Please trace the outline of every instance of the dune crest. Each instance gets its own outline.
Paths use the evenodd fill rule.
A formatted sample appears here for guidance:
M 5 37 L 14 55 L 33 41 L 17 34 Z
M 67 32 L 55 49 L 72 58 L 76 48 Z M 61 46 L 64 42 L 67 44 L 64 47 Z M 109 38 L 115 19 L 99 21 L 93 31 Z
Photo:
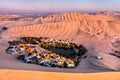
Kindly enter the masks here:
M 110 12 L 112 13 L 108 12 L 104 13 L 106 12 L 103 13 L 103 12 L 95 14 L 88 14 L 82 13 L 73 12 L 69 13 L 57 14 L 52 14 L 47 16 L 36 18 L 36 21 L 40 21 L 42 23 L 49 23 L 60 22 L 64 22 L 79 21 L 90 21 L 88 20 L 96 21 L 97 19 L 97 21 L 101 20 L 99 21 L 103 20 L 104 21 L 105 20 L 106 21 L 118 19 L 119 21 L 120 17 L 119 19 L 114 17 L 114 16 L 118 14 L 116 12 L 116 14 L 114 13 Z M 109 14 L 111 15 L 115 15 L 113 16 L 108 16 Z M 118 12 L 119 16 L 120 14 Z M 104 15 L 105 14 L 107 15 Z

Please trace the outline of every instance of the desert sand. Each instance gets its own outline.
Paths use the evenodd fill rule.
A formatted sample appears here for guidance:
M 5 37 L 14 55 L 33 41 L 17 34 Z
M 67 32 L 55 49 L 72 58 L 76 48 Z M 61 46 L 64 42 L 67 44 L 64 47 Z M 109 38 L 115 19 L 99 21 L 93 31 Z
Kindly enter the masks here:
M 0 65 L 1 63 L 0 67 L 1 71 L 0 74 L 5 76 L 1 78 L 1 76 L 0 75 L 1 80 L 13 79 L 13 80 L 14 74 L 16 78 L 22 79 L 23 76 L 27 79 L 32 79 L 29 77 L 24 75 L 28 74 L 31 75 L 35 74 L 35 76 L 33 76 L 33 79 L 49 79 L 47 78 L 56 79 L 67 79 L 72 80 L 76 78 L 76 79 L 80 78 L 85 80 L 89 79 L 94 80 L 92 79 L 99 80 L 98 79 L 102 80 L 104 79 L 115 80 L 119 80 L 120 63 L 120 59 L 114 56 L 107 54 L 113 51 L 111 50 L 116 48 L 110 44 L 120 38 L 119 33 L 120 35 L 120 15 L 119 13 L 111 12 L 104 12 L 93 14 L 83 14 L 75 12 L 71 13 L 57 14 L 48 15 L 43 17 L 41 16 L 33 19 L 28 17 L 20 19 L 19 16 L 11 16 L 19 18 L 17 21 L 15 20 L 12 21 L 8 19 L 11 18 L 10 14 L 9 17 L 7 14 L 7 21 L 5 16 L 5 20 L 6 21 L 2 21 L 4 18 L 3 16 L 0 23 L 1 26 L 7 26 L 9 30 L 5 31 L 1 31 L 0 36 L 1 36 L 0 43 Z M 67 69 L 53 68 L 43 67 L 38 65 L 21 63 L 16 59 L 16 55 L 8 55 L 4 52 L 8 45 L 7 42 L 8 41 L 22 36 L 27 36 L 38 37 L 43 36 L 52 38 L 65 40 L 66 39 L 70 39 L 77 44 L 83 44 L 88 50 L 87 54 L 86 52 L 87 58 L 82 60 L 81 61 L 80 63 L 76 68 L 72 69 Z M 95 57 L 100 56 L 104 59 L 100 60 Z M 57 77 L 53 78 L 50 76 L 54 76 L 54 75 Z M 29 71 L 24 71 L 26 70 L 31 70 Z M 21 74 L 22 78 L 21 76 L 17 74 Z M 46 72 L 41 72 L 41 71 L 45 71 Z M 67 75 L 68 76 L 70 77 L 68 79 Z M 60 75 L 55 75 L 57 74 L 59 74 Z
M 62 80 L 60 79 L 65 80 L 78 80 L 80 79 L 85 80 L 89 80 L 87 79 L 92 80 L 118 80 L 120 79 L 119 75 L 120 73 L 118 72 L 113 72 L 99 73 L 86 73 L 88 74 L 84 73 L 75 74 L 71 73 L 60 73 L 56 72 L 50 73 L 52 72 L 46 72 L 32 71 L 14 70 L 0 70 L 0 76 L 1 74 L 0 79 L 1 80 L 17 80 L 15 79 L 20 80 L 26 79 L 29 80 L 49 80 L 47 79 L 52 80 Z M 33 77 L 30 77 L 31 76 Z

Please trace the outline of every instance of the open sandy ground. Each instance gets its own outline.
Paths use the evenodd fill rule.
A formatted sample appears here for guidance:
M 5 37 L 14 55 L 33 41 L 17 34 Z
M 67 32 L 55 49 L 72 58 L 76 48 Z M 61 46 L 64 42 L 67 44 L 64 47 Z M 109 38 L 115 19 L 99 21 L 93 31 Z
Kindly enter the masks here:
M 52 72 L 48 72 L 34 71 L 18 70 L 13 70 L 4 69 L 0 70 L 0 80 L 120 80 L 120 72 L 112 72 L 96 73 L 73 73 L 75 74 L 71 73 L 64 73 Z

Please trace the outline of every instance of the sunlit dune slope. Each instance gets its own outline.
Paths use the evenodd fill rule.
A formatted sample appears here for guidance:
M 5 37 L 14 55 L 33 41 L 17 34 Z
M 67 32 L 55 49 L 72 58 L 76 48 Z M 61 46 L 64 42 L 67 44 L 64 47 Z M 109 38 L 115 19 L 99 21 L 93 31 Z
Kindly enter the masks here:
M 62 80 L 60 79 L 65 80 L 77 80 L 79 79 L 86 80 L 90 79 L 88 80 L 118 80 L 120 79 L 119 75 L 120 73 L 116 72 L 112 72 L 100 73 L 82 73 L 78 74 L 66 73 L 60 73 L 54 72 L 52 73 L 48 72 L 44 72 L 30 71 L 26 71 L 12 70 L 0 70 L 0 76 L 1 74 L 0 79 L 1 80 L 17 80 L 15 79 L 20 80 L 24 80 L 22 79 L 31 80 L 49 80 L 47 79 L 52 80 Z M 16 75 L 17 74 L 19 75 Z
M 89 35 L 90 36 L 96 36 L 100 38 L 104 38 L 106 36 L 110 36 L 115 34 L 119 34 L 120 33 L 120 29 L 119 24 L 120 26 L 120 21 L 101 21 L 103 20 L 95 21 L 90 20 L 88 21 L 78 21 L 64 22 L 48 23 L 41 24 L 29 26 L 13 27 L 11 28 L 2 35 L 5 36 L 17 37 L 22 36 L 33 36 L 38 37 L 43 36 L 47 36 L 60 38 L 60 37 L 68 39 L 66 38 L 72 38 L 72 39 L 77 37 L 78 40 L 80 36 L 80 35 L 85 34 L 85 36 Z

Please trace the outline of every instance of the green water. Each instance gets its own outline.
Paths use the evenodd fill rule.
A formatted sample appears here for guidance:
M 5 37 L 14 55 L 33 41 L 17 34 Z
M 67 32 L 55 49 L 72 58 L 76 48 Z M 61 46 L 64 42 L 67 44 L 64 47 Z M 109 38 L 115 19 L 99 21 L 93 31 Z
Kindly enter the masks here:
M 53 47 L 49 47 L 49 51 L 50 49 L 51 51 L 56 53 L 60 53 L 65 56 L 67 57 L 72 56 L 73 56 L 77 53 L 73 50 L 75 49 L 66 49 Z

